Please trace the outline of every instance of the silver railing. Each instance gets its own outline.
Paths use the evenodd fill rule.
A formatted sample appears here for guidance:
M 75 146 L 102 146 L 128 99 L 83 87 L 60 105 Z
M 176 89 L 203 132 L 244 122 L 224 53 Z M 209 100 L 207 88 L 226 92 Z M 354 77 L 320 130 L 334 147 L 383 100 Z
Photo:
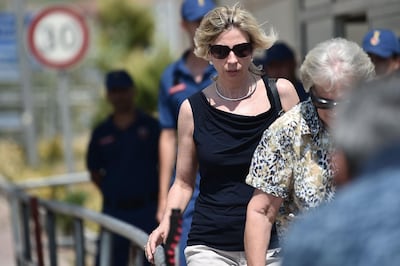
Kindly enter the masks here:
M 106 266 L 110 265 L 112 238 L 112 234 L 118 234 L 130 240 L 132 247 L 143 257 L 143 249 L 148 237 L 147 233 L 136 227 L 107 215 L 88 209 L 74 205 L 56 201 L 46 200 L 30 195 L 25 189 L 31 188 L 66 185 L 73 183 L 80 183 L 90 181 L 86 173 L 76 173 L 76 174 L 57 176 L 44 180 L 34 180 L 17 184 L 9 183 L 0 175 L 0 195 L 7 197 L 10 208 L 11 215 L 12 233 L 14 242 L 15 260 L 17 266 L 34 265 L 42 266 L 47 265 L 56 266 L 58 263 L 57 254 L 57 234 L 55 217 L 59 213 L 73 218 L 73 232 L 75 261 L 75 265 L 80 266 L 85 265 L 86 252 L 85 229 L 83 225 L 84 221 L 90 221 L 98 224 L 101 228 L 100 254 L 99 261 L 101 266 Z M 156 251 L 155 256 L 155 265 L 165 265 L 165 257 L 163 248 L 159 246 Z M 46 246 L 43 243 L 44 236 L 47 240 Z

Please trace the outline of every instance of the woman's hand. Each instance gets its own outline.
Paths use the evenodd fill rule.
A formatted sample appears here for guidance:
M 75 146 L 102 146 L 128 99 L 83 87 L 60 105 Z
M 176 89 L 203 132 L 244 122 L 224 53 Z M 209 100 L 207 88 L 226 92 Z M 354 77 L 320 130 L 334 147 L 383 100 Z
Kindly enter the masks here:
M 157 246 L 165 242 L 168 235 L 169 229 L 169 222 L 165 221 L 163 221 L 149 236 L 148 240 L 144 248 L 146 258 L 150 263 L 154 264 L 154 256 L 156 249 Z

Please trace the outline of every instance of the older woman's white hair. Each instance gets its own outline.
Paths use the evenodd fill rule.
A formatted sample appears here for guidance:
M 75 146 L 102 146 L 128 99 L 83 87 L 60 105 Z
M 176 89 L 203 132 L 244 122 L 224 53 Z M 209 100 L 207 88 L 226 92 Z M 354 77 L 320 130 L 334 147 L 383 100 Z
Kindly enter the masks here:
M 359 83 L 373 79 L 375 75 L 374 66 L 369 57 L 357 43 L 341 38 L 334 38 L 320 43 L 308 52 L 300 68 L 300 76 L 305 90 L 309 91 L 314 85 L 329 84 L 329 86 L 324 86 L 323 89 L 328 92 L 333 89 L 336 85 L 340 84 L 342 87 L 347 86 L 351 87 L 355 86 Z

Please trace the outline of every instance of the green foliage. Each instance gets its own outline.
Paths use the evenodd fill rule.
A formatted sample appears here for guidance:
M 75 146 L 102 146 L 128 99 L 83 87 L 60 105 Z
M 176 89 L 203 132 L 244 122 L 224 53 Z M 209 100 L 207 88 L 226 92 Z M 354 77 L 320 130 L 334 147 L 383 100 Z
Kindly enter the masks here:
M 61 136 L 56 136 L 52 138 L 45 141 L 41 142 L 39 146 L 39 150 L 40 158 L 44 160 L 44 162 L 50 164 L 54 164 L 62 160 L 64 155 L 63 152 L 63 145 Z
M 64 197 L 63 201 L 70 204 L 82 206 L 85 202 L 88 196 L 86 192 L 82 191 L 71 191 L 67 193 L 66 192 L 65 199 Z
M 161 44 L 158 46 L 153 43 L 154 27 L 154 22 L 150 12 L 143 8 L 135 6 L 127 0 L 101 0 L 99 4 L 99 16 L 98 20 L 99 42 L 98 65 L 101 70 L 105 72 L 112 69 L 126 69 L 134 78 L 136 86 L 135 102 L 137 106 L 149 113 L 154 113 L 157 107 L 158 93 L 160 78 L 162 72 L 172 59 L 168 49 Z M 94 119 L 94 124 L 105 118 L 111 110 L 104 99 L 98 105 L 99 107 Z
M 99 24 L 99 35 L 100 54 L 99 61 L 100 67 L 104 70 L 108 70 L 117 62 L 123 61 L 131 51 L 137 49 L 142 50 L 148 47 L 151 43 L 152 37 L 154 33 L 154 22 L 149 11 L 148 10 L 131 4 L 126 0 L 104 0 L 99 3 L 98 25 Z
M 165 68 L 171 61 L 171 57 L 165 47 L 164 50 L 160 48 L 154 54 L 137 52 L 132 54 L 130 59 L 125 67 L 134 76 L 137 86 L 137 91 L 135 99 L 136 105 L 149 113 L 154 113 L 156 110 L 158 98 L 159 85 L 161 76 Z
M 24 160 L 24 152 L 22 148 L 13 141 L 1 140 L 0 143 L 0 162 L 1 160 L 0 169 L 0 174 L 10 180 L 17 180 L 19 176 L 21 176 L 23 170 Z

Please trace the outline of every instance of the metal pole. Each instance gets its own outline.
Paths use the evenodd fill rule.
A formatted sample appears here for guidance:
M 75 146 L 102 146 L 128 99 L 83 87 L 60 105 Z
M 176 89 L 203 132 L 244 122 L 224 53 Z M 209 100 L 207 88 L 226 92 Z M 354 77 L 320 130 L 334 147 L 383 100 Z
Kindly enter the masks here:
M 100 262 L 100 266 L 106 266 L 110 265 L 112 253 L 112 239 L 113 237 L 111 232 L 106 229 L 102 229 L 101 235 L 100 238 L 100 258 L 99 256 Z
M 23 247 L 22 245 L 21 220 L 22 222 L 21 216 L 20 203 L 19 205 L 18 199 L 16 195 L 16 193 L 13 189 L 10 199 L 9 199 L 11 210 L 10 209 L 11 215 L 12 232 L 13 234 L 14 246 L 15 250 L 14 250 L 16 262 L 16 265 L 21 266 L 22 264 L 21 260 Z
M 23 260 L 22 264 L 25 265 L 26 262 L 31 262 L 32 260 L 31 250 L 30 235 L 30 222 L 29 224 L 30 218 L 30 211 L 29 207 L 27 203 L 23 202 L 21 205 L 22 216 L 23 222 L 22 220 L 23 238 Z
M 26 50 L 24 45 L 25 41 L 24 34 L 24 20 L 25 10 L 24 5 L 22 0 L 13 1 L 16 16 L 17 28 L 17 42 L 19 58 L 19 64 L 22 90 L 23 104 L 22 124 L 23 126 L 25 142 L 25 146 L 27 154 L 28 163 L 33 166 L 36 166 L 38 162 L 38 158 L 36 146 L 36 136 L 35 129 L 33 121 L 33 98 L 31 90 L 31 74 L 26 54 Z
M 50 266 L 57 266 L 57 251 L 56 232 L 55 227 L 56 225 L 55 220 L 55 216 L 53 211 L 47 210 L 46 217 L 46 228 L 48 240 L 49 252 L 49 256 Z
M 74 239 L 75 247 L 76 261 L 75 265 L 78 266 L 84 266 L 85 264 L 85 243 L 84 234 L 83 223 L 81 219 L 75 217 L 74 222 Z
M 43 246 L 42 243 L 42 232 L 40 223 L 38 199 L 35 197 L 30 197 L 30 205 L 32 212 L 32 217 L 34 228 L 35 241 L 36 245 L 37 263 L 38 266 L 44 266 Z
M 63 71 L 59 71 L 58 88 L 58 103 L 60 110 L 61 120 L 61 124 L 63 135 L 64 151 L 64 155 L 67 171 L 70 173 L 74 171 L 74 158 L 72 148 L 72 134 L 70 122 L 69 107 L 68 79 L 67 72 Z

